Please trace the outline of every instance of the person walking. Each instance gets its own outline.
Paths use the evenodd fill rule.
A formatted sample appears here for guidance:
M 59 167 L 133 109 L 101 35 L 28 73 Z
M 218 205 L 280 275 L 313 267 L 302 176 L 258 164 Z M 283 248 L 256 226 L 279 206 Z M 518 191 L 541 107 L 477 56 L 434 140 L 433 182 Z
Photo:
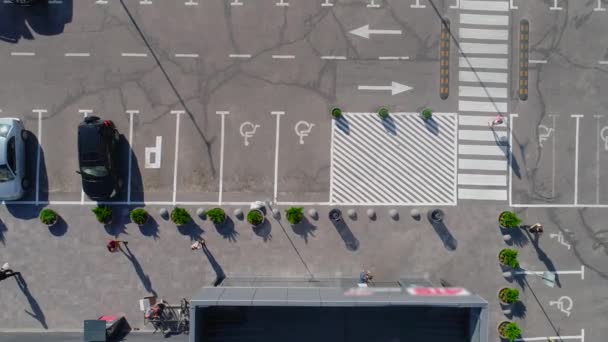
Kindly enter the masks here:
M 127 246 L 128 242 L 124 240 L 109 240 L 106 246 L 109 252 L 113 253 L 119 251 L 117 250 L 121 249 L 121 244 L 125 244 L 123 245 Z
M 488 124 L 491 129 L 492 129 L 497 125 L 499 125 L 503 123 L 504 121 L 503 117 L 501 115 L 497 115 L 494 120 L 490 121 Z
M 206 243 L 204 239 L 201 236 L 196 242 L 191 245 L 191 250 L 198 250 L 203 248 L 206 247 Z
M 20 276 L 20 272 L 14 272 L 10 267 L 8 263 L 5 263 L 0 269 L 0 281 L 4 280 L 10 277 L 14 277 L 18 275 Z
M 536 223 L 529 227 L 529 232 L 535 234 L 539 234 L 543 233 L 543 228 L 542 224 L 538 223 Z
M 364 271 L 360 273 L 360 279 L 361 283 L 368 284 L 373 280 L 373 276 L 369 270 L 364 270 Z

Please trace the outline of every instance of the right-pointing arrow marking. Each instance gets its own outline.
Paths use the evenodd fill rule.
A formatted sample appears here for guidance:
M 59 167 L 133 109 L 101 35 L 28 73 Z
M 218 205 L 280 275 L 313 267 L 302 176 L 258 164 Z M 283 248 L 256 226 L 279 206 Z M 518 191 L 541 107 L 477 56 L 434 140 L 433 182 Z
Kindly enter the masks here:
M 396 95 L 410 90 L 414 88 L 396 82 L 392 82 L 390 86 L 372 86 L 360 85 L 358 86 L 358 90 L 375 90 L 373 91 L 389 90 L 391 91 L 391 95 Z

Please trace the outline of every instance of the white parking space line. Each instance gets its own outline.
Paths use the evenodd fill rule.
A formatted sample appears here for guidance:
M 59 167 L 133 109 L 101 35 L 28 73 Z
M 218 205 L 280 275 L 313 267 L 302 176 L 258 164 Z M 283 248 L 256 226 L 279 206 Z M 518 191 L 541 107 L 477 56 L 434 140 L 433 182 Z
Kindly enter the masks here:
M 199 54 L 175 54 L 175 57 L 178 58 L 199 58 Z
M 606 11 L 606 8 L 603 8 L 602 5 L 602 0 L 597 0 L 597 7 L 592 10 L 595 11 L 602 11 L 600 12 Z
M 283 0 L 279 0 L 281 1 L 277 3 L 275 3 L 275 6 L 284 7 L 288 7 L 289 5 L 289 3 L 287 3 Z
M 35 53 L 33 52 L 11 52 L 11 56 L 35 56 Z
M 516 339 L 515 341 L 519 342 L 538 341 L 547 341 L 552 340 L 558 342 L 556 341 L 575 340 L 579 340 L 582 342 L 586 341 L 585 340 L 585 334 L 584 329 L 581 329 L 581 334 L 577 336 L 575 335 L 566 335 L 554 336 L 532 337 L 527 337 Z
M 459 57 L 459 66 L 462 68 L 473 68 L 496 69 L 508 69 L 508 58 L 492 58 L 470 57 Z
M 601 65 L 608 65 L 608 61 L 604 60 L 601 60 L 597 62 Z
M 127 197 L 127 203 L 131 204 L 131 193 L 132 173 L 132 159 L 134 151 L 133 147 L 134 145 L 132 137 L 133 137 L 133 114 L 139 114 L 139 110 L 127 110 L 126 113 L 129 114 L 129 142 L 131 149 L 128 158 L 128 164 Z
M 147 57 L 147 54 L 145 53 L 121 53 L 121 56 L 126 57 Z
M 235 0 L 229 4 L 231 5 L 229 6 L 242 6 L 243 4 L 244 3 L 237 1 L 239 0 Z
M 459 115 L 458 120 L 459 118 L 459 125 L 464 126 L 481 126 L 488 127 L 488 124 L 496 118 L 493 116 L 477 116 Z M 503 123 L 495 126 L 496 127 L 506 127 L 507 118 L 503 118 Z
M 273 199 L 273 203 L 277 203 L 278 185 L 278 165 L 279 147 L 279 143 L 280 121 L 280 117 L 286 113 L 283 111 L 272 111 L 270 115 L 276 115 L 276 126 L 275 149 L 275 154 L 274 177 L 274 186 Z
M 295 59 L 295 55 L 272 55 L 272 59 Z
M 89 117 L 87 116 L 93 112 L 93 110 L 91 109 L 79 109 L 78 112 L 83 115 L 84 118 Z M 85 194 L 83 189 L 81 189 L 81 198 L 80 203 L 83 204 L 84 204 L 85 200 Z
M 65 53 L 64 56 L 67 57 L 90 57 L 90 53 Z
M 459 111 L 481 112 L 500 113 L 507 113 L 507 103 L 497 102 L 488 102 L 466 101 L 459 101 Z
M 183 3 L 187 6 L 197 6 L 200 4 L 197 2 L 192 1 L 194 0 L 188 0 L 190 1 Z
M 99 0 L 95 1 L 95 4 L 98 4 L 103 5 L 108 4 L 108 1 L 106 0 Z
M 509 11 L 509 3 L 505 1 L 487 1 L 465 0 L 460 0 L 460 9 L 463 10 L 489 11 Z
M 380 8 L 380 5 L 374 2 L 377 0 L 370 0 L 370 3 L 366 5 L 366 7 L 371 8 Z
M 528 60 L 529 64 L 546 64 L 547 62 L 547 60 Z
M 408 56 L 381 56 L 377 58 L 380 60 L 408 60 L 411 58 Z
M 480 170 L 501 171 L 505 171 L 507 168 L 507 160 L 498 160 L 476 159 L 459 159 L 458 164 L 458 169 L 469 170 Z
M 223 178 L 224 156 L 224 152 L 225 130 L 225 116 L 230 113 L 227 111 L 217 111 L 216 114 L 221 116 L 221 129 L 220 152 L 220 159 L 219 174 L 220 172 L 219 179 L 219 190 L 218 205 L 221 206 L 222 204 L 223 182 Z
M 325 0 L 321 5 L 323 7 L 332 7 L 333 5 L 333 3 L 330 3 L 329 0 Z
M 492 15 L 478 14 L 460 13 L 460 23 L 463 24 L 484 25 L 501 26 L 508 26 L 509 22 L 509 15 Z
M 491 186 L 507 186 L 507 180 L 506 175 L 498 175 L 476 174 L 466 174 L 458 173 L 458 185 L 468 185 Z
M 149 5 L 153 4 L 152 1 L 148 0 L 142 0 L 138 3 L 140 3 L 140 5 Z
M 426 8 L 426 5 L 422 5 L 420 4 L 420 0 L 415 0 L 415 4 L 410 5 L 411 8 Z
M 458 198 L 461 199 L 487 200 L 494 200 L 503 201 L 507 200 L 507 191 L 502 189 L 480 189 L 458 188 Z
M 176 115 L 176 129 L 174 157 L 174 164 L 173 185 L 172 202 L 174 206 L 176 204 L 177 184 L 177 177 L 179 149 L 180 122 L 180 116 L 186 112 L 182 110 L 172 110 L 171 113 Z
M 582 265 L 580 270 L 571 270 L 555 271 L 551 271 L 551 273 L 554 273 L 558 275 L 579 275 L 581 276 L 581 280 L 584 280 L 585 269 L 585 265 Z M 512 273 L 515 275 L 537 275 L 541 276 L 547 272 L 545 271 L 536 271 L 524 270 L 522 271 L 516 271 Z
M 321 59 L 326 60 L 346 60 L 346 56 L 321 56 Z
M 579 163 L 579 138 L 580 118 L 584 116 L 581 114 L 574 114 L 570 116 L 576 119 L 576 123 L 575 146 L 575 154 L 574 185 L 574 204 L 577 205 L 578 203 L 578 185 Z
M 553 6 L 552 6 L 548 9 L 553 10 L 560 10 L 560 12 L 563 8 L 562 7 L 558 7 L 558 1 L 560 0 L 553 0 Z
M 459 71 L 459 82 L 473 82 L 496 83 L 507 83 L 508 79 L 508 73 L 489 72 L 469 71 Z
M 596 204 L 599 204 L 599 200 L 600 180 L 600 140 L 602 139 L 601 132 L 600 119 L 603 118 L 603 115 L 594 115 L 597 121 L 596 125 L 597 129 L 597 133 L 596 154 Z
M 499 142 L 506 141 L 507 137 L 507 132 L 505 131 L 489 130 L 491 129 L 481 130 L 465 130 L 459 129 L 458 135 L 460 140 L 483 141 L 497 141 Z
M 40 168 L 41 158 L 42 134 L 41 124 L 42 118 L 42 113 L 47 113 L 47 110 L 43 109 L 34 109 L 33 112 L 38 114 L 38 126 L 37 137 L 38 143 L 36 167 L 36 187 L 35 204 L 38 205 L 39 203 Z
M 505 156 L 505 151 L 500 146 L 496 145 L 469 145 L 459 144 L 458 149 L 458 153 L 464 155 L 473 155 L 494 156 Z
M 462 53 L 469 54 L 508 54 L 508 44 L 497 44 L 475 43 L 461 42 L 460 46 Z
M 229 54 L 229 58 L 251 58 L 251 54 Z
M 468 97 L 501 98 L 507 98 L 507 88 L 483 87 L 459 86 L 459 97 Z

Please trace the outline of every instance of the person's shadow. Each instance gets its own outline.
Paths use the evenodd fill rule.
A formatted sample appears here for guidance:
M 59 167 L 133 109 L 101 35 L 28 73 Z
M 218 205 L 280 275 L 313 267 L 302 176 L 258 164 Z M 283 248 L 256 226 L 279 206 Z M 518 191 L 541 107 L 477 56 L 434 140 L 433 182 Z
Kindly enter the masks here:
M 27 314 L 35 319 L 42 325 L 44 329 L 48 329 L 48 325 L 47 325 L 45 316 L 36 299 L 32 295 L 25 281 L 20 272 L 16 277 L 17 284 L 23 293 L 26 297 L 31 308 L 31 312 L 27 310 L 24 310 Z
M 556 269 L 552 261 L 544 251 L 540 248 L 539 243 L 539 238 L 541 234 L 536 234 L 532 237 L 530 232 L 526 229 L 525 231 L 532 245 L 537 253 L 539 260 L 543 262 L 547 270 L 555 274 L 555 284 L 561 289 L 561 283 L 559 277 L 560 276 L 556 273 Z
M 342 218 L 338 221 L 331 221 L 340 236 L 344 242 L 346 247 L 350 251 L 356 251 L 359 247 L 359 241 L 352 232 L 348 226 Z
M 2 243 L 2 245 L 6 245 L 6 243 L 5 232 L 8 231 L 8 230 L 4 222 L 0 220 L 0 243 Z
M 147 291 L 157 297 L 156 291 L 152 287 L 151 281 L 148 275 L 144 272 L 142 267 L 137 258 L 133 255 L 128 246 L 123 244 L 120 250 L 128 259 L 132 263 L 135 270 L 142 283 Z
M 217 261 L 206 245 L 207 244 L 204 244 L 202 249 L 216 275 L 216 278 L 213 284 L 213 286 L 217 286 L 221 284 L 221 283 L 226 277 L 222 267 L 221 266 Z
M 34 33 L 48 36 L 61 34 L 64 30 L 66 25 L 72 21 L 73 13 L 73 0 L 63 0 L 54 4 L 50 4 L 46 0 L 37 2 L 37 4 L 29 7 L 24 7 L 17 5 L 12 2 L 0 1 L 0 40 L 12 43 L 18 43 L 21 38 L 28 40 L 34 40 Z

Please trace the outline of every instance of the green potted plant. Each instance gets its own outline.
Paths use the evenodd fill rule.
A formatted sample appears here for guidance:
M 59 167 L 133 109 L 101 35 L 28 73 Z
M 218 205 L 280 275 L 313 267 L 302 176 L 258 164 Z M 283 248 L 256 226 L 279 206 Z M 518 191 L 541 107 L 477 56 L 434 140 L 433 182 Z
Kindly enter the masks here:
M 225 221 L 226 217 L 225 211 L 223 209 L 219 208 L 214 208 L 206 212 L 207 217 L 215 224 L 217 225 L 221 224 Z
M 171 215 L 171 219 L 175 224 L 179 226 L 189 224 L 192 220 L 192 219 L 190 215 L 186 209 L 180 207 L 176 207 L 172 210 Z
M 331 112 L 332 117 L 335 119 L 340 119 L 342 116 L 342 110 L 339 108 L 333 108 Z
M 58 215 L 55 211 L 51 209 L 45 208 L 40 213 L 39 217 L 42 223 L 50 227 L 51 226 L 55 224 L 58 220 L 59 216 Z
M 258 226 L 263 223 L 264 219 L 264 216 L 262 211 L 258 209 L 253 209 L 248 212 L 247 217 L 247 221 L 254 226 Z
M 505 288 L 500 289 L 498 293 L 498 297 L 501 303 L 505 305 L 508 305 L 516 303 L 519 299 L 519 292 L 517 289 L 505 287 Z
M 514 269 L 518 268 L 519 264 L 517 258 L 518 253 L 517 250 L 506 248 L 508 249 L 502 249 L 499 254 L 498 257 L 501 265 L 506 266 L 508 266 Z
M 145 209 L 141 208 L 136 208 L 130 212 L 130 220 L 140 226 L 145 224 L 147 221 L 149 217 L 148 213 Z
M 421 111 L 420 116 L 423 120 L 427 120 L 431 119 L 433 114 L 432 109 L 428 108 L 426 108 Z
M 506 339 L 510 341 L 510 342 L 514 342 L 517 338 L 521 336 L 521 330 L 517 324 L 513 322 L 507 321 L 502 321 L 498 326 L 497 328 L 499 335 L 502 339 Z
M 100 205 L 92 209 L 92 211 L 95 215 L 99 223 L 106 224 L 110 224 L 112 220 L 112 208 L 106 205 Z
M 383 120 L 387 119 L 389 116 L 389 112 L 387 108 L 381 107 L 378 112 L 379 117 Z
M 510 211 L 505 211 L 500 214 L 498 219 L 499 225 L 503 228 L 516 228 L 520 227 L 521 223 L 521 219 L 514 213 Z
M 295 225 L 299 223 L 303 220 L 304 216 L 303 209 L 302 207 L 291 207 L 287 209 L 286 210 L 286 215 L 287 219 L 290 224 Z

